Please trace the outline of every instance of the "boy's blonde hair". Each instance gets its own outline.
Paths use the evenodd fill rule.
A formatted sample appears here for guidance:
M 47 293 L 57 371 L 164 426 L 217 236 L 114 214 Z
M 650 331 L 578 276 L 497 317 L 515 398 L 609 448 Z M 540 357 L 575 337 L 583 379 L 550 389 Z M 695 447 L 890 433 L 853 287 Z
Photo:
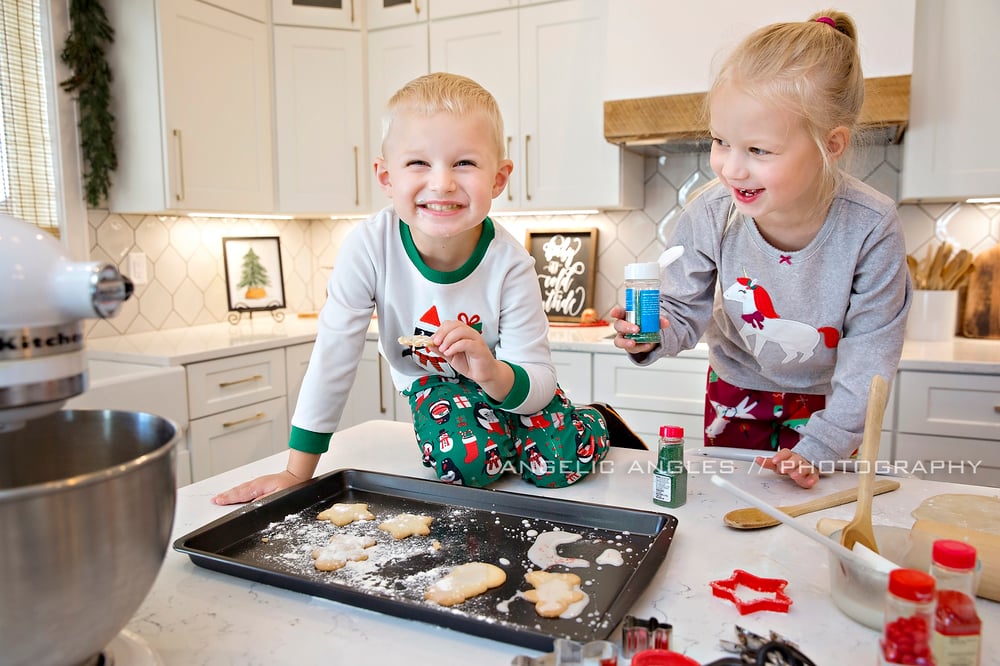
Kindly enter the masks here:
M 749 35 L 725 60 L 708 95 L 709 103 L 714 92 L 726 85 L 731 84 L 762 102 L 790 111 L 800 117 L 823 157 L 825 194 L 831 197 L 841 178 L 841 170 L 830 160 L 826 147 L 826 138 L 831 130 L 842 125 L 853 135 L 856 129 L 864 98 L 864 83 L 855 23 L 848 14 L 834 10 L 816 12 L 807 22 L 779 23 L 766 26 Z
M 419 77 L 406 84 L 389 99 L 382 123 L 382 137 L 383 153 L 386 138 L 400 111 L 407 111 L 429 116 L 442 112 L 463 115 L 475 112 L 483 112 L 492 128 L 493 139 L 500 159 L 505 157 L 504 129 L 502 116 L 498 105 L 492 94 L 472 79 L 454 74 L 437 72 Z

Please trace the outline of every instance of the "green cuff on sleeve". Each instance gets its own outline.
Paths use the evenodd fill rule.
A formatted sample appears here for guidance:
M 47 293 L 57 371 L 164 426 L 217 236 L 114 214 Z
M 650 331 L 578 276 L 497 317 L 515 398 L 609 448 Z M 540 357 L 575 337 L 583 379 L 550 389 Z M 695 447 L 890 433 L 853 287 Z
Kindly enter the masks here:
M 329 443 L 332 433 L 318 433 L 292 426 L 289 441 L 289 447 L 296 450 L 312 454 L 321 454 L 326 452 L 329 447 Z
M 530 382 L 527 372 L 518 365 L 503 361 L 514 371 L 514 382 L 510 391 L 506 399 L 500 403 L 490 400 L 491 403 L 503 410 L 508 411 L 521 405 L 525 400 L 529 394 Z

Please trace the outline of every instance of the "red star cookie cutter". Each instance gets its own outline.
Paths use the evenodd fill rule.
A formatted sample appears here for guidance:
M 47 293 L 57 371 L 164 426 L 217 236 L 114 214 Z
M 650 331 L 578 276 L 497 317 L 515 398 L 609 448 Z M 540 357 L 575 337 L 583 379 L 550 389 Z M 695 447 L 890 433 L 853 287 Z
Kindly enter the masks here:
M 787 613 L 793 600 L 782 592 L 788 584 L 787 580 L 772 578 L 762 578 L 737 568 L 729 578 L 709 582 L 714 596 L 731 601 L 735 604 L 741 615 L 764 610 Z M 735 592 L 740 585 L 756 591 L 774 595 L 758 597 L 750 600 L 741 600 Z

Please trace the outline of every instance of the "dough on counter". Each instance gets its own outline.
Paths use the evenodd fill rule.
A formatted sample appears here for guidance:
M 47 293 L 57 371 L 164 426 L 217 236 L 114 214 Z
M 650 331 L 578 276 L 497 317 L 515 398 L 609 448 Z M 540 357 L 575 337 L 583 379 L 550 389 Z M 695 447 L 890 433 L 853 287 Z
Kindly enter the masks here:
M 375 539 L 365 536 L 358 536 L 342 534 L 331 535 L 328 545 L 313 550 L 314 567 L 321 571 L 335 571 L 345 566 L 348 561 L 361 561 L 369 559 L 366 550 L 376 544 Z
M 579 588 L 581 581 L 580 577 L 575 574 L 567 573 L 554 573 L 536 570 L 526 573 L 525 580 L 535 588 L 524 593 L 524 599 L 535 604 L 536 613 L 540 616 L 549 618 L 557 617 L 566 612 L 570 605 L 583 599 L 585 595 Z
M 480 595 L 489 589 L 502 585 L 506 580 L 506 574 L 501 568 L 489 563 L 479 562 L 470 562 L 455 567 L 446 575 L 431 585 L 425 592 L 425 598 L 443 606 L 452 606 L 463 602 L 472 597 Z
M 993 496 L 966 494 L 942 494 L 926 498 L 911 514 L 915 520 L 929 520 L 1000 535 L 1000 498 Z
M 407 513 L 403 513 L 383 522 L 379 526 L 380 530 L 390 533 L 394 539 L 398 540 L 415 535 L 428 535 L 430 531 L 429 527 L 434 518 L 424 515 L 418 515 Z
M 326 520 L 338 526 L 344 526 L 353 522 L 361 520 L 371 520 L 376 517 L 368 511 L 368 505 L 365 503 L 337 503 L 317 515 L 317 520 Z

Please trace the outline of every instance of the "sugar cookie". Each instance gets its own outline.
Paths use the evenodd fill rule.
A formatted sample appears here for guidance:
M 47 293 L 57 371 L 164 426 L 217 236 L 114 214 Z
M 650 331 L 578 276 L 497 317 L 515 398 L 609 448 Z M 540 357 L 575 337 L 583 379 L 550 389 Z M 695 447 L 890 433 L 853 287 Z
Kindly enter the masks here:
M 506 580 L 506 573 L 500 568 L 492 564 L 481 562 L 471 562 L 454 567 L 448 574 L 431 585 L 425 592 L 425 598 L 443 606 L 452 606 L 463 602 L 472 597 L 480 595 L 489 589 L 502 585 Z
M 329 521 L 338 526 L 344 526 L 353 522 L 361 520 L 371 520 L 376 517 L 368 511 L 368 505 L 364 503 L 337 503 L 317 515 L 317 519 Z
M 413 347 L 425 347 L 429 345 L 432 339 L 431 336 L 425 335 L 409 335 L 407 336 L 400 336 L 398 339 L 398 343 L 404 346 Z
M 579 588 L 581 581 L 579 576 L 569 573 L 554 573 L 536 570 L 527 573 L 524 578 L 534 589 L 526 591 L 523 596 L 526 600 L 535 604 L 537 614 L 542 617 L 558 617 L 568 609 L 570 605 L 583 599 L 585 595 Z
M 322 571 L 335 571 L 345 566 L 348 561 L 361 561 L 369 559 L 366 549 L 375 545 L 376 541 L 372 537 L 340 534 L 331 535 L 328 545 L 313 550 L 312 555 L 316 569 Z
M 405 538 L 414 535 L 427 535 L 430 533 L 429 526 L 434 518 L 423 515 L 416 515 L 408 513 L 403 513 L 383 522 L 379 526 L 380 530 L 390 533 L 397 540 Z

